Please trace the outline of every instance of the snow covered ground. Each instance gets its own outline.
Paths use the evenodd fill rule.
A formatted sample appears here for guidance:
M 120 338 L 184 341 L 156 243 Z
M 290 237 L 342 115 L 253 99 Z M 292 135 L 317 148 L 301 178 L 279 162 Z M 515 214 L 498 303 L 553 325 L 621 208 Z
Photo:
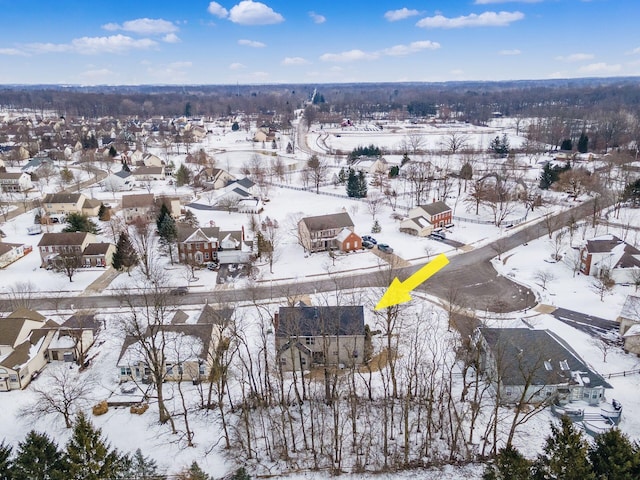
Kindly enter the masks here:
M 272 186 L 262 219 L 269 217 L 279 222 L 281 230 L 272 274 L 267 264 L 259 266 L 258 282 L 286 283 L 299 278 L 365 269 L 378 270 L 381 260 L 370 250 L 330 258 L 326 253 L 305 254 L 292 233 L 295 218 L 344 211 L 350 214 L 360 235 L 369 234 L 374 220 L 365 202 L 340 196 L 318 195 L 312 192 Z M 602 301 L 590 287 L 589 278 L 575 274 L 567 262 L 548 263 L 552 246 L 545 236 L 504 254 L 493 263 L 498 271 L 535 290 L 539 302 L 595 315 L 612 320 L 616 318 L 627 295 L 635 292 L 633 287 L 617 286 Z M 139 447 L 172 473 L 196 460 L 203 469 L 215 476 L 223 475 L 232 463 L 219 450 L 210 448 L 219 435 L 214 422 L 203 413 L 194 413 L 195 448 L 187 448 L 156 421 L 157 416 L 153 404 L 149 412 L 139 416 L 129 414 L 128 409 L 110 409 L 106 415 L 92 418 L 118 449 L 129 452 Z M 27 235 L 27 227 L 33 223 L 33 213 L 27 213 L 2 224 L 6 242 L 32 244 L 35 251 L 0 272 L 0 295 L 6 295 L 17 282 L 31 282 L 42 295 L 77 295 L 101 276 L 103 269 L 80 270 L 70 283 L 66 277 L 39 268 L 39 257 L 36 246 L 41 236 Z M 522 326 L 522 319 L 538 328 L 547 328 L 557 333 L 600 373 L 607 374 L 638 368 L 638 359 L 617 349 L 609 353 L 605 362 L 601 353 L 588 336 L 544 314 L 532 310 L 504 315 L 493 321 L 505 326 Z M 0 393 L 0 437 L 15 445 L 31 427 L 52 432 L 57 441 L 63 445 L 69 433 L 59 421 L 49 417 L 33 420 L 22 415 L 20 408 L 34 397 L 28 387 L 25 391 Z M 376 240 L 390 244 L 400 257 L 414 264 L 425 263 L 438 252 L 457 256 L 461 251 L 431 239 L 414 237 L 401 233 L 390 206 L 386 206 L 375 215 L 383 228 Z M 115 366 L 122 339 L 112 319 L 113 312 L 101 312 L 108 326 L 99 339 L 90 373 L 96 380 L 93 400 L 98 401 L 119 388 Z M 331 149 L 346 149 L 375 143 L 383 147 L 398 145 L 410 129 L 405 124 L 389 134 L 366 129 L 313 131 L 308 136 L 308 145 L 325 144 Z M 207 137 L 202 147 L 214 153 L 220 167 L 238 175 L 255 151 L 255 145 L 247 141 L 247 132 L 218 133 Z M 637 394 L 640 375 L 610 378 L 614 390 L 606 395 L 621 401 L 624 407 L 621 431 L 640 441 L 640 399 Z M 496 226 L 457 221 L 447 237 L 472 247 L 478 247 L 508 232 Z M 535 456 L 549 430 L 550 413 L 545 411 L 520 429 L 515 445 L 529 456 Z M 600 227 L 595 231 L 587 227 L 577 233 L 573 243 L 605 233 L 614 233 L 632 243 L 638 244 L 637 230 L 624 230 L 623 225 L 640 225 L 640 213 L 636 210 L 622 210 L 618 219 L 608 219 L 623 226 Z M 212 222 L 221 227 L 235 230 L 248 225 L 248 216 L 218 211 L 191 209 L 203 226 Z M 467 125 L 460 127 L 473 145 L 486 147 L 495 136 L 511 131 L 512 124 L 503 119 L 484 129 Z M 461 468 L 447 467 L 419 474 L 424 478 L 480 478 L 482 469 L 479 465 Z M 481 211 L 477 218 L 457 196 L 458 187 L 446 202 L 455 207 L 454 215 L 471 219 L 490 219 L 489 211 Z M 206 292 L 214 289 L 216 272 L 198 271 L 199 280 L 190 285 L 193 290 Z M 437 149 L 447 138 L 441 127 L 425 126 L 430 148 Z M 529 214 L 528 221 L 535 221 L 541 214 L 570 206 L 557 195 L 553 204 Z M 88 196 L 117 203 L 119 195 L 93 188 L 85 190 Z M 152 189 L 159 193 L 193 195 L 190 189 L 179 189 L 159 182 Z M 175 284 L 184 283 L 187 277 L 183 267 L 169 265 L 165 265 Z M 105 291 L 105 295 L 133 279 L 121 274 Z M 73 312 L 41 311 L 55 320 L 61 320 Z M 323 192 L 344 195 L 344 186 L 323 186 Z M 567 243 L 562 250 L 565 259 L 576 251 Z M 321 474 L 300 474 L 288 478 L 323 478 Z M 519 206 L 509 218 L 522 218 L 526 213 Z M 544 288 L 539 284 L 540 270 L 548 274 Z M 416 474 L 412 472 L 379 478 L 405 478 Z M 172 158 L 177 167 L 186 156 L 176 154 Z M 535 179 L 539 172 L 537 166 L 526 173 Z M 289 159 L 290 163 L 304 162 L 305 155 Z M 522 140 L 512 134 L 510 141 L 515 145 Z M 295 173 L 286 183 L 297 184 Z M 36 382 L 47 382 L 44 373 Z M 196 308 L 188 308 L 186 312 L 195 315 Z M 282 153 L 284 138 L 280 143 L 278 153 Z M 193 199 L 206 205 L 206 199 Z M 51 231 L 63 228 L 55 225 Z

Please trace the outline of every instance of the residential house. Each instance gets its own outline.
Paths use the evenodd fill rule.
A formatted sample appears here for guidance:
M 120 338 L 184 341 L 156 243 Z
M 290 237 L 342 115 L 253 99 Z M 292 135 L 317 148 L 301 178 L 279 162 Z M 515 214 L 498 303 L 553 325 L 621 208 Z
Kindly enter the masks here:
M 549 330 L 536 330 L 525 328 L 481 328 L 477 329 L 475 334 L 480 346 L 480 369 L 496 390 L 498 401 L 502 404 L 514 404 L 522 400 L 526 403 L 583 401 L 596 406 L 605 400 L 605 389 L 612 388 L 599 374 L 591 369 L 569 345 Z
M 140 166 L 132 172 L 134 178 L 136 182 L 144 182 L 160 180 L 165 180 L 165 170 L 164 166 L 156 167 L 158 166 Z
M 236 180 L 236 177 L 225 170 L 218 168 L 205 167 L 196 176 L 196 180 L 198 181 L 210 189 L 218 190 L 226 186 L 230 183 Z
M 32 180 L 30 175 L 24 172 L 4 172 L 0 171 L 0 189 L 4 192 L 25 192 L 33 188 Z
M 237 231 L 223 231 L 216 227 L 191 227 L 184 225 L 178 225 L 178 256 L 181 262 L 200 265 L 212 262 L 225 264 L 242 263 L 248 263 L 252 252 L 252 244 L 246 241 L 244 235 L 244 228 Z
M 25 255 L 25 244 L 7 243 L 0 242 L 0 268 L 4 268 L 14 262 L 21 258 Z M 32 250 L 28 250 L 28 252 Z
M 75 255 L 79 257 L 81 266 L 86 267 L 106 267 L 111 266 L 113 255 L 115 251 L 115 245 L 111 243 L 97 242 L 95 235 L 85 232 L 62 232 L 58 233 L 45 233 L 42 237 L 38 245 L 41 259 L 41 267 L 48 267 L 54 263 L 59 255 Z
M 314 366 L 325 365 L 350 367 L 363 364 L 370 349 L 365 331 L 363 306 L 308 306 L 302 305 L 293 307 L 280 307 L 274 317 L 276 354 L 280 367 L 286 371 L 308 369 Z
M 45 211 L 48 216 L 66 215 L 73 213 L 84 214 L 90 216 L 97 216 L 101 203 L 99 200 L 89 199 L 82 193 L 56 193 L 45 195 L 42 204 Z
M 169 212 L 174 218 L 178 218 L 182 213 L 182 206 L 181 202 L 180 197 L 167 195 L 157 195 L 155 199 L 156 208 L 159 210 L 163 204 L 166 206 Z
M 640 269 L 640 250 L 633 246 L 623 241 L 614 235 L 608 234 L 587 241 L 580 251 L 580 270 L 583 274 L 597 277 L 606 273 L 616 283 L 633 283 L 634 276 L 637 275 Z
M 85 363 L 86 356 L 89 349 L 94 343 L 101 324 L 96 318 L 94 314 L 75 314 L 70 317 L 61 325 L 55 329 L 55 333 L 48 347 L 48 357 L 50 361 L 78 362 Z
M 132 380 L 143 383 L 150 383 L 151 370 L 143 343 L 153 336 L 157 337 L 155 343 L 158 347 L 162 366 L 162 374 L 167 381 L 191 381 L 195 382 L 208 381 L 215 358 L 215 352 L 222 338 L 220 324 L 212 322 L 198 324 L 178 323 L 150 326 L 146 331 L 142 339 L 132 336 L 127 336 L 124 341 L 117 364 L 119 375 L 121 382 Z
M 20 308 L 0 320 L 0 391 L 16 390 L 25 388 L 31 380 L 35 376 L 47 365 L 47 349 L 54 335 L 54 331 L 46 327 L 55 325 L 46 321 L 46 318 L 37 312 L 23 308 Z
M 137 218 L 141 218 L 143 221 L 150 222 L 155 222 L 157 212 L 154 194 L 148 193 L 150 194 L 127 194 L 122 196 L 121 207 L 124 218 L 126 223 L 133 223 Z
M 620 313 L 617 319 L 620 323 L 619 332 L 624 341 L 624 351 L 635 354 L 640 356 L 640 296 L 628 295 L 624 303 Z
M 110 175 L 101 182 L 100 181 L 100 185 L 104 191 L 114 192 L 131 190 L 134 186 L 135 180 L 131 172 L 123 169 L 118 172 L 114 173 Z
M 306 251 L 313 252 L 333 250 L 350 251 L 361 249 L 362 245 L 361 237 L 354 233 L 354 224 L 349 214 L 345 212 L 339 213 L 303 218 L 298 222 L 298 232 L 302 246 L 304 247 Z
M 400 225 L 400 231 L 406 233 L 423 237 L 432 233 L 435 229 L 444 227 L 448 225 L 452 224 L 452 209 L 444 202 L 438 201 L 429 204 L 421 205 L 412 209 L 408 213 L 408 218 L 402 221 Z

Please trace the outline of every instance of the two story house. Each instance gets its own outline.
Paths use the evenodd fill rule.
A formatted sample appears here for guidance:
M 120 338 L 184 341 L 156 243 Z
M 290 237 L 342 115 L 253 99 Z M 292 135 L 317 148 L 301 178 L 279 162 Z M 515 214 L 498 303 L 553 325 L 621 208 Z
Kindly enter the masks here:
M 605 270 L 614 282 L 619 283 L 632 283 L 634 277 L 640 269 L 640 250 L 633 246 L 625 242 L 616 236 L 611 234 L 607 234 L 587 241 L 580 251 L 580 272 L 586 275 L 600 276 Z
M 107 242 L 98 242 L 95 235 L 87 232 L 50 232 L 43 235 L 38 245 L 41 261 L 41 267 L 48 267 L 55 264 L 57 257 L 63 255 L 73 255 L 79 257 L 79 265 L 86 267 L 107 267 L 111 266 L 113 255 L 115 251 L 115 245 Z
M 435 229 L 445 227 L 451 224 L 453 219 L 452 210 L 445 202 L 438 201 L 430 204 L 421 205 L 411 209 L 408 213 L 408 218 L 402 221 L 400 225 L 400 231 L 419 236 L 427 236 L 432 233 Z
M 139 218 L 146 222 L 155 222 L 157 213 L 154 193 L 150 193 L 146 194 L 127 194 L 122 196 L 121 205 L 122 212 L 126 223 L 131 224 Z
M 0 189 L 4 192 L 25 192 L 33 188 L 32 180 L 30 175 L 24 172 L 0 172 Z
M 97 200 L 89 199 L 82 193 L 56 193 L 45 195 L 42 204 L 47 216 L 66 215 L 71 213 L 84 214 L 90 216 L 96 216 L 100 208 L 101 202 Z
M 315 252 L 333 250 L 339 250 L 347 252 L 361 249 L 362 245 L 362 240 L 354 231 L 354 224 L 349 214 L 345 212 L 339 213 L 303 218 L 298 222 L 298 233 L 300 242 L 305 250 L 309 252 Z
M 349 367 L 362 364 L 370 351 L 370 341 L 365 332 L 363 306 L 302 306 L 280 307 L 278 312 L 274 315 L 276 352 L 279 364 L 284 371 L 303 370 L 320 365 L 343 366 Z
M 236 231 L 224 231 L 217 227 L 191 227 L 184 225 L 178 225 L 178 257 L 182 263 L 201 265 L 211 262 L 226 264 L 237 263 L 248 263 L 252 249 L 252 245 L 244 239 L 244 228 Z
M 20 308 L 0 320 L 0 391 L 16 390 L 25 388 L 34 376 L 38 374 L 47 364 L 47 349 L 54 335 L 54 330 L 46 328 L 49 324 L 44 316 L 34 311 L 24 308 Z

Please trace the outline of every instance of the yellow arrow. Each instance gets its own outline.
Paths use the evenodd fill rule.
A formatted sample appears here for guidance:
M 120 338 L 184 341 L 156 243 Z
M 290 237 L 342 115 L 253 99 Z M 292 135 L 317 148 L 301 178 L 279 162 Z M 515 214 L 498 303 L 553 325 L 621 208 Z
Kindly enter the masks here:
M 416 288 L 430 277 L 449 263 L 448 259 L 444 254 L 440 254 L 430 262 L 422 267 L 403 282 L 400 282 L 396 276 L 374 309 L 378 310 L 398 304 L 407 302 L 412 299 L 410 292 Z

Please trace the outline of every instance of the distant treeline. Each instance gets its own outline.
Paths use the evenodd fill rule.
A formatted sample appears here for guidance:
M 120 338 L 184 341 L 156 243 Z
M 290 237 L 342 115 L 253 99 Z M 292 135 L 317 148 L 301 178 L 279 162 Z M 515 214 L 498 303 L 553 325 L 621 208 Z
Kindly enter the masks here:
M 552 111 L 584 117 L 586 112 L 616 111 L 623 108 L 635 114 L 640 106 L 640 83 L 637 78 L 618 78 L 492 82 L 394 83 L 333 84 L 311 85 L 298 84 L 262 85 L 141 86 L 96 86 L 92 87 L 37 85 L 7 85 L 0 87 L 0 106 L 8 108 L 55 111 L 61 115 L 97 117 L 102 116 L 174 116 L 183 115 L 217 117 L 239 112 L 269 116 L 290 117 L 293 110 L 320 96 L 324 101 L 316 105 L 319 110 L 318 120 L 343 117 L 358 120 L 373 118 L 374 113 L 387 112 L 398 117 L 415 118 L 438 114 L 446 117 L 449 113 L 457 119 L 482 124 L 497 113 L 507 116 L 524 115 L 547 116 Z

